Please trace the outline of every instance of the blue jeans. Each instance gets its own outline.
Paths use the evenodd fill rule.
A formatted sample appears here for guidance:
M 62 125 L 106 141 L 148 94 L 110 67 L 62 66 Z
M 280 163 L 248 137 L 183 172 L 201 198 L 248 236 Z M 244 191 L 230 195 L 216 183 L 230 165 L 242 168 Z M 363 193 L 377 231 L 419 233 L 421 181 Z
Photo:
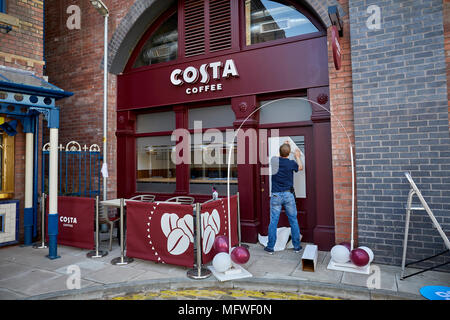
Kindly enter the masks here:
M 294 249 L 300 248 L 300 230 L 297 219 L 297 213 L 296 204 L 294 196 L 291 192 L 287 191 L 288 192 L 273 192 L 270 201 L 270 223 L 268 229 L 268 241 L 267 248 L 273 249 L 275 245 L 277 236 L 277 228 L 280 215 L 283 204 L 284 205 L 286 214 L 288 218 L 291 228 L 291 236 Z

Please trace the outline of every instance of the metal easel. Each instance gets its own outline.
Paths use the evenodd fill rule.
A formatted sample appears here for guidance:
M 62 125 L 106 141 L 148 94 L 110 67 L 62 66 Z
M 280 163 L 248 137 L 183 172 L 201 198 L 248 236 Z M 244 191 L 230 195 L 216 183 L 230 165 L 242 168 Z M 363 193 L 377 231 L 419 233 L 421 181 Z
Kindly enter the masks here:
M 432 212 L 412 178 L 409 172 L 404 172 L 405 175 L 409 182 L 411 186 L 408 197 L 406 208 L 406 216 L 405 233 L 403 249 L 402 264 L 402 270 L 400 280 L 434 269 L 441 267 L 450 263 L 450 261 L 436 266 L 424 269 L 406 276 L 404 275 L 405 267 L 425 261 L 431 259 L 449 252 L 450 250 L 450 243 L 449 239 L 444 232 Z M 406 259 L 407 245 L 409 229 L 410 216 L 412 210 L 425 210 L 431 219 L 434 226 L 437 230 L 444 241 L 447 250 L 427 258 L 417 261 L 405 264 Z M 414 195 L 416 195 L 420 201 L 421 205 L 413 205 L 412 200 Z

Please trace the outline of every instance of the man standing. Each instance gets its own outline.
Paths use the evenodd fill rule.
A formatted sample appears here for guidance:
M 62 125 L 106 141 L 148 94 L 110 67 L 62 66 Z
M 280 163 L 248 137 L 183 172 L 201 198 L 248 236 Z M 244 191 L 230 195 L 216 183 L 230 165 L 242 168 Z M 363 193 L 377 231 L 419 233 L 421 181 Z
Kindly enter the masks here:
M 274 157 L 271 159 L 272 163 L 272 170 L 277 174 L 272 174 L 272 196 L 270 200 L 270 223 L 268 229 L 268 243 L 264 250 L 270 254 L 273 254 L 277 236 L 277 227 L 282 207 L 283 205 L 291 227 L 291 237 L 295 252 L 299 252 L 302 248 L 300 244 L 300 230 L 297 219 L 297 212 L 295 198 L 293 192 L 293 173 L 303 169 L 303 165 L 301 161 L 301 154 L 299 148 L 295 152 L 295 157 L 296 161 L 289 159 L 291 148 L 287 140 L 279 149 L 280 157 Z

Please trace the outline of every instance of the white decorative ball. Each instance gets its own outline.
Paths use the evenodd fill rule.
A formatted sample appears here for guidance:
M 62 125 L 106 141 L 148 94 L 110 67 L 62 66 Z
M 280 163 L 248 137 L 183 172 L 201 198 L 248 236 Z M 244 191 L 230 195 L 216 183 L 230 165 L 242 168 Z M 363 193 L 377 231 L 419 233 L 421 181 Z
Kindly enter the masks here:
M 231 258 L 229 254 L 225 252 L 221 252 L 217 254 L 216 254 L 214 258 L 213 259 L 212 264 L 216 271 L 221 272 L 223 273 L 231 268 L 232 264 Z
M 350 261 L 350 253 L 348 249 L 345 246 L 341 245 L 335 245 L 331 250 L 331 256 L 332 260 L 338 263 L 345 263 L 349 261 Z
M 369 256 L 369 263 L 371 263 L 372 262 L 374 258 L 374 254 L 372 250 L 368 247 L 364 246 L 360 246 L 359 249 L 364 249 L 362 250 L 366 251 Z

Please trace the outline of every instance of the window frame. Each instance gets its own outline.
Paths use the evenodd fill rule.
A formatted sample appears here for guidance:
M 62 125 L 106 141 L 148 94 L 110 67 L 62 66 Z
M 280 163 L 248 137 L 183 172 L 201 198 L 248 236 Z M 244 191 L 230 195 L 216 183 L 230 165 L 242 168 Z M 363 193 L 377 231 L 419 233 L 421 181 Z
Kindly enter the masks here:
M 2 161 L 2 171 L 1 182 L 0 199 L 11 199 L 14 197 L 15 187 L 15 137 L 7 135 L 5 132 L 0 132 L 3 137 L 3 141 L 1 145 L 3 149 L 2 153 L 2 157 L 0 161 Z M 4 122 L 7 122 L 11 120 L 3 116 Z
M 230 105 L 230 109 L 232 106 L 231 99 L 219 99 L 212 101 L 206 101 L 188 104 L 186 106 L 187 112 L 189 115 L 189 110 L 193 109 L 209 107 L 214 107 L 226 105 Z M 235 118 L 233 122 L 228 126 L 216 127 L 210 128 L 212 127 L 202 127 L 202 134 L 204 134 L 207 130 L 212 129 L 216 129 L 221 132 L 225 136 L 226 131 L 230 129 L 231 130 L 237 130 L 234 126 Z M 210 194 L 191 193 L 191 184 L 193 180 L 191 177 L 191 164 L 189 164 L 188 171 L 189 175 L 188 179 L 189 183 L 187 192 L 192 195 L 199 196 L 210 196 Z M 187 128 L 185 128 L 191 135 L 192 138 L 195 132 L 195 129 L 190 129 L 189 126 L 190 122 L 188 118 L 187 124 Z M 238 186 L 239 184 L 239 178 L 237 178 L 235 182 L 231 182 L 230 184 Z M 225 156 L 224 160 L 227 161 L 228 152 L 225 152 Z M 236 172 L 237 174 L 238 166 L 236 162 Z M 237 140 L 236 142 L 236 151 L 237 149 Z M 236 157 L 233 161 L 237 161 Z M 193 160 L 191 158 L 191 163 Z M 226 163 L 223 165 L 226 166 Z M 191 143 L 192 146 L 192 140 Z
M 207 51 L 205 54 L 188 57 L 185 57 L 184 48 L 185 44 L 184 23 L 184 1 L 179 1 L 158 17 L 150 26 L 140 39 L 133 51 L 124 69 L 124 73 L 131 73 L 145 71 L 183 63 L 189 63 L 194 61 L 213 58 L 215 57 L 238 52 L 241 50 L 240 41 L 240 28 L 239 24 L 240 14 L 240 0 L 230 0 L 232 36 L 232 47 L 228 49 L 211 52 Z M 136 60 L 144 45 L 153 34 L 172 14 L 178 14 L 178 48 L 177 59 L 174 60 L 136 68 L 133 68 Z M 209 38 L 205 38 L 205 42 L 209 42 Z M 205 24 L 208 26 L 209 22 Z
M 134 49 L 125 67 L 125 71 L 128 72 L 150 68 L 154 68 L 156 66 L 163 66 L 174 63 L 174 62 L 178 63 L 180 56 L 181 47 L 180 44 L 180 16 L 178 10 L 178 6 L 174 5 L 167 10 L 151 24 L 149 28 L 145 32 Z M 177 58 L 174 60 L 159 63 L 147 66 L 143 66 L 135 68 L 133 67 L 136 61 L 144 46 L 151 37 L 173 14 L 178 14 L 178 47 Z
M 273 0 L 284 4 L 289 6 L 293 6 L 296 10 L 305 16 L 319 31 L 311 33 L 275 40 L 253 44 L 247 45 L 246 42 L 246 19 L 245 0 L 241 2 L 240 11 L 240 16 L 242 17 L 240 20 L 240 42 L 241 50 L 244 51 L 257 49 L 265 47 L 276 46 L 288 43 L 311 39 L 320 37 L 327 36 L 327 32 L 323 25 L 319 22 L 321 21 L 311 13 L 305 8 L 299 4 L 289 0 Z

